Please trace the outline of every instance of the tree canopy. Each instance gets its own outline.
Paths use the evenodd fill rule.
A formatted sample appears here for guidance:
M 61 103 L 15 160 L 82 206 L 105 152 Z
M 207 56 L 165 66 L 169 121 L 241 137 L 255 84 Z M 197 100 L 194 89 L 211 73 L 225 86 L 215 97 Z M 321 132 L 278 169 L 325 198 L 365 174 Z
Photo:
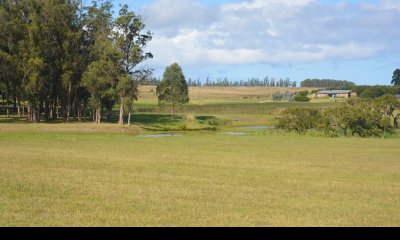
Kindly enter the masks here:
M 391 83 L 396 86 L 400 86 L 400 69 L 396 69 L 393 74 L 392 80 Z
M 0 90 L 8 112 L 9 102 L 14 102 L 14 108 L 23 109 L 27 108 L 27 116 L 30 121 L 36 122 L 42 119 L 49 120 L 61 118 L 67 123 L 71 117 L 80 119 L 91 116 L 95 122 L 99 123 L 103 112 L 106 120 L 110 118 L 113 106 L 118 102 L 125 103 L 121 99 L 121 90 L 116 87 L 128 86 L 117 82 L 127 79 L 134 81 L 139 81 L 143 75 L 152 73 L 147 69 L 139 69 L 137 65 L 153 57 L 151 53 L 145 52 L 146 44 L 153 39 L 151 32 L 145 30 L 145 25 L 141 17 L 128 10 L 128 5 L 120 6 L 119 16 L 114 17 L 114 7 L 110 0 L 93 1 L 88 5 L 84 6 L 80 0 L 0 0 Z M 138 85 L 131 83 L 129 87 Z
M 185 79 L 185 77 L 181 68 L 176 62 L 170 66 L 166 68 L 163 74 L 163 79 L 157 87 L 157 91 L 158 99 L 160 104 L 167 103 L 172 104 L 172 113 L 174 116 L 174 109 L 175 105 L 180 104 L 184 104 L 189 102 L 188 89 L 188 85 Z
M 343 87 L 350 88 L 355 86 L 356 85 L 352 82 L 344 80 L 323 79 L 322 79 L 307 79 L 301 82 L 301 87 L 309 87 L 328 88 L 332 88 Z

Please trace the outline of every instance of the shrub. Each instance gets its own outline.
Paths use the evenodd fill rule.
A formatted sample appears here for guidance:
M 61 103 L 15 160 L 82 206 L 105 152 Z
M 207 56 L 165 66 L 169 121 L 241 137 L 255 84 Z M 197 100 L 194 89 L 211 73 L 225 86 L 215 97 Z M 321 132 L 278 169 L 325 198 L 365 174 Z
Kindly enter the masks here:
M 278 128 L 290 131 L 295 131 L 299 133 L 304 133 L 308 130 L 316 128 L 318 124 L 320 116 L 320 112 L 318 109 L 308 108 L 288 108 L 283 112 L 283 116 L 279 120 L 277 127 Z
M 232 124 L 232 121 L 230 120 L 224 119 L 212 118 L 211 118 L 206 120 L 206 123 L 211 126 L 227 126 Z
M 279 92 L 276 92 L 271 95 L 272 100 L 275 101 L 293 101 L 294 97 L 294 93 L 291 93 L 287 91 L 283 93 Z
M 296 95 L 294 98 L 295 101 L 298 102 L 310 102 L 310 98 L 309 98 L 306 96 L 300 95 Z

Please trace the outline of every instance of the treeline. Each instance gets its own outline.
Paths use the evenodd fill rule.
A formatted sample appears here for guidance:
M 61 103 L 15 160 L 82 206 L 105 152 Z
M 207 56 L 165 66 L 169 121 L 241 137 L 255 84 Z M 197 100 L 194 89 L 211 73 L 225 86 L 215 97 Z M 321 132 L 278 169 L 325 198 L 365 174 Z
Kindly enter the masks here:
M 305 133 L 310 130 L 320 131 L 329 136 L 355 136 L 368 137 L 375 136 L 380 137 L 386 134 L 394 133 L 394 130 L 399 127 L 400 113 L 400 103 L 395 96 L 388 94 L 375 99 L 365 98 L 349 99 L 345 105 L 337 107 L 320 109 L 314 108 L 289 108 L 284 111 L 282 116 L 279 120 L 278 127 L 279 128 L 300 133 Z
M 300 83 L 301 87 L 329 88 L 340 88 L 338 87 L 350 88 L 355 86 L 355 83 L 349 81 L 343 80 L 323 79 L 307 79 L 303 81 Z
M 204 82 L 199 79 L 201 78 L 195 79 L 189 78 L 187 82 L 189 86 L 209 86 L 236 87 L 297 87 L 297 81 L 292 81 L 288 78 L 276 80 L 275 78 L 271 78 L 271 79 L 267 76 L 262 80 L 258 78 L 250 78 L 246 81 L 242 80 L 238 81 L 232 81 L 227 78 L 217 78 L 216 80 L 212 80 L 208 77 Z M 161 80 L 156 78 L 148 78 L 140 83 L 144 85 L 148 85 L 157 86 Z
M 358 94 L 361 98 L 377 98 L 385 95 L 388 94 L 394 95 L 400 93 L 400 86 L 356 86 L 351 88 L 351 90 L 352 90 Z
M 98 124 L 102 118 L 110 121 L 112 108 L 116 103 L 120 103 L 120 123 L 123 123 L 124 109 L 131 111 L 133 103 L 137 98 L 137 87 L 140 80 L 145 78 L 150 74 L 150 70 L 137 68 L 138 64 L 153 56 L 143 50 L 152 38 L 152 33 L 144 31 L 145 27 L 141 17 L 128 10 L 128 5 L 122 5 L 117 16 L 113 12 L 114 8 L 110 1 L 92 1 L 91 5 L 83 6 L 82 0 L 0 0 L 0 86 L 4 109 L 9 113 L 10 107 L 21 115 L 26 115 L 30 121 L 37 122 L 42 119 L 49 120 L 60 118 L 67 123 L 71 117 L 80 121 L 89 117 Z
M 391 86 L 379 85 L 373 86 L 361 85 L 359 86 L 354 86 L 350 88 L 345 87 L 329 88 L 325 88 L 328 90 L 351 90 L 355 92 L 359 97 L 364 98 L 376 98 L 389 94 L 393 95 L 400 94 L 400 86 Z M 320 90 L 316 90 L 311 93 L 315 93 L 319 91 Z

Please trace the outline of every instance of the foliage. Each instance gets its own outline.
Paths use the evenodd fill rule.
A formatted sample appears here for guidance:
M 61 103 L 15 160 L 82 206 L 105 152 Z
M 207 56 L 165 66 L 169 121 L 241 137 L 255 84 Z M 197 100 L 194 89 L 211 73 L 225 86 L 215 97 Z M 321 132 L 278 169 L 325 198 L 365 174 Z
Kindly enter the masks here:
M 400 92 L 400 86 L 356 86 L 351 89 L 352 90 L 358 94 L 358 96 L 362 97 L 363 98 L 377 98 L 387 94 L 390 94 L 395 95 L 395 94 Z
M 400 69 L 396 69 L 393 73 L 393 75 L 391 83 L 396 86 L 400 86 Z
M 298 102 L 309 102 L 310 100 L 311 99 L 307 97 L 309 93 L 309 91 L 302 91 L 298 93 L 294 98 L 295 101 Z
M 206 120 L 205 123 L 211 126 L 228 126 L 232 125 L 232 121 L 227 119 L 215 118 L 210 118 Z
M 352 82 L 347 81 L 343 80 L 322 79 L 321 79 L 307 79 L 301 82 L 301 87 L 310 87 L 327 88 L 331 88 L 344 87 L 349 88 L 354 86 L 356 85 Z
M 294 95 L 296 94 L 287 91 L 285 92 L 274 92 L 271 96 L 272 100 L 275 101 L 293 101 L 294 99 Z
M 316 128 L 320 117 L 320 112 L 318 109 L 310 108 L 288 108 L 283 112 L 282 116 L 279 120 L 277 127 L 283 129 L 290 131 L 295 131 L 304 134 L 308 130 Z
M 333 136 L 341 135 L 350 136 L 370 137 L 373 136 L 380 137 L 384 135 L 393 133 L 395 128 L 398 128 L 398 121 L 400 118 L 400 102 L 392 95 L 386 95 L 376 99 L 350 99 L 345 105 L 333 108 L 323 109 L 319 110 L 303 108 L 290 108 L 285 110 L 281 118 L 279 119 L 278 128 L 301 133 L 314 128 L 323 132 L 328 135 Z
M 92 118 L 99 120 L 101 108 L 105 107 L 106 119 L 110 119 L 113 106 L 120 98 L 116 90 L 118 82 L 122 75 L 128 75 L 134 77 L 150 73 L 148 69 L 136 69 L 138 64 L 153 56 L 143 50 L 152 38 L 152 34 L 144 31 L 145 26 L 140 16 L 128 11 L 128 5 L 123 5 L 120 9 L 118 17 L 114 18 L 112 0 L 95 1 L 84 7 L 81 1 L 59 0 L 40 1 L 34 0 L 0 0 L 0 84 L 2 92 L 7 101 L 13 100 L 15 108 L 22 104 L 24 110 L 27 102 L 27 119 L 34 122 L 39 121 L 42 115 L 48 120 L 57 119 L 60 115 L 65 123 L 72 117 L 84 118 L 90 113 Z M 92 112 L 88 111 L 88 107 L 92 108 Z
M 157 87 L 156 91 L 158 96 L 159 104 L 170 103 L 173 107 L 172 113 L 174 116 L 174 109 L 175 105 L 180 104 L 185 104 L 189 102 L 189 98 L 188 93 L 189 93 L 188 86 L 181 68 L 176 62 L 170 66 L 166 68 L 163 75 L 163 79 Z

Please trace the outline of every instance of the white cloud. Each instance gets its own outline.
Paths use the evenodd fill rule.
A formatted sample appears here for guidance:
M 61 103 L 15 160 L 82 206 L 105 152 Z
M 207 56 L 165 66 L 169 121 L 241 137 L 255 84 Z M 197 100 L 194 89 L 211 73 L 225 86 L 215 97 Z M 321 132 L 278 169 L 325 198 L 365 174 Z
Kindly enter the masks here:
M 146 23 L 149 29 L 154 32 L 154 38 L 148 49 L 155 55 L 154 63 L 158 65 L 165 65 L 175 62 L 187 65 L 238 64 L 269 63 L 273 64 L 302 63 L 329 60 L 347 60 L 371 58 L 385 52 L 398 51 L 398 40 L 400 36 L 398 25 L 400 21 L 400 2 L 393 0 L 385 0 L 374 3 L 364 3 L 352 4 L 343 2 L 337 3 L 323 3 L 316 0 L 253 0 L 217 5 L 205 5 L 195 0 L 158 0 L 149 5 L 146 9 Z

